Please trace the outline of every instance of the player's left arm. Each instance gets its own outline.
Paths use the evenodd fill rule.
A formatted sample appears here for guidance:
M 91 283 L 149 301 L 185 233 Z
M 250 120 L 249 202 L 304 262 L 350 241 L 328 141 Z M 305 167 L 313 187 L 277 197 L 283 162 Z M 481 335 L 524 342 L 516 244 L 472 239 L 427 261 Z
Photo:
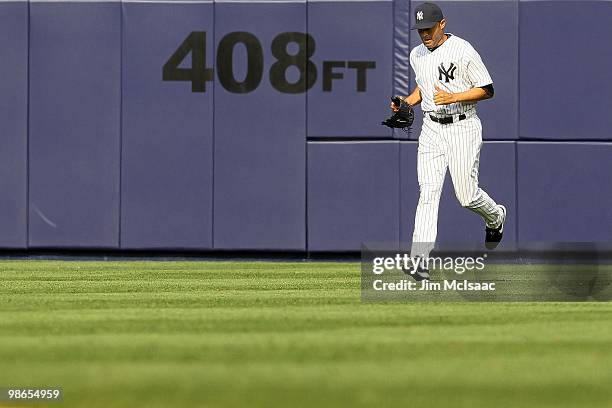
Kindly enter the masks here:
M 476 102 L 492 98 L 494 94 L 493 84 L 489 84 L 481 87 L 474 87 L 467 91 L 456 93 L 449 93 L 435 86 L 436 91 L 434 94 L 434 103 L 437 105 L 445 105 L 460 102 Z

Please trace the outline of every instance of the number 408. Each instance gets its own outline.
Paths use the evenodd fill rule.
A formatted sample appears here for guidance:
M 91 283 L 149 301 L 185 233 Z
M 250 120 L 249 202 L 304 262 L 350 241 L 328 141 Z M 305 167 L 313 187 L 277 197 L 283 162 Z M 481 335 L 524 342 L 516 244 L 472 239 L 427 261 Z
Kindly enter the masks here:
M 271 51 L 276 60 L 270 67 L 269 78 L 271 85 L 279 92 L 292 94 L 305 92 L 313 87 L 316 82 L 318 74 L 317 67 L 310 59 L 314 54 L 316 47 L 315 41 L 309 34 L 297 32 L 286 32 L 276 35 L 271 44 Z M 239 31 L 227 34 L 220 41 L 217 48 L 216 68 L 219 81 L 226 90 L 233 93 L 248 93 L 256 89 L 260 84 L 263 76 L 264 64 L 263 50 L 260 42 L 252 33 Z M 196 31 L 189 34 L 163 66 L 163 81 L 186 81 L 192 83 L 192 92 L 206 92 L 206 82 L 214 80 L 214 69 L 206 67 L 206 31 Z M 322 62 L 322 87 L 324 92 L 332 92 L 332 81 L 343 79 L 343 73 L 339 69 L 354 69 L 356 73 L 356 92 L 363 92 L 367 91 L 367 70 L 376 68 L 375 61 L 353 61 L 329 60 Z M 241 80 L 236 79 L 233 68 L 234 47 L 238 44 L 242 44 L 246 50 L 247 58 L 246 76 Z M 296 82 L 287 81 L 287 69 L 294 66 L 300 74 Z M 180 64 L 191 52 L 191 68 L 181 68 Z M 287 49 L 290 43 L 297 44 L 297 52 L 290 54 Z

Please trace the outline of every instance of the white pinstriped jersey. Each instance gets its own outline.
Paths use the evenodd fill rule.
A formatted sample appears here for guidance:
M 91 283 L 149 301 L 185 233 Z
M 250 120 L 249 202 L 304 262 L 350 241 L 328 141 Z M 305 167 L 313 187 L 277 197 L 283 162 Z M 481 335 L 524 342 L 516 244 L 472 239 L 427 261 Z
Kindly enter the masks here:
M 460 102 L 448 105 L 434 105 L 433 98 L 436 85 L 441 89 L 451 93 L 463 92 L 475 87 L 482 87 L 493 83 L 489 73 L 480 56 L 469 42 L 454 35 L 450 34 L 449 38 L 441 45 L 432 52 L 422 44 L 414 48 L 410 54 L 410 63 L 416 76 L 416 82 L 420 89 L 422 98 L 421 107 L 423 112 L 433 112 L 437 114 L 457 114 L 475 110 L 476 102 Z

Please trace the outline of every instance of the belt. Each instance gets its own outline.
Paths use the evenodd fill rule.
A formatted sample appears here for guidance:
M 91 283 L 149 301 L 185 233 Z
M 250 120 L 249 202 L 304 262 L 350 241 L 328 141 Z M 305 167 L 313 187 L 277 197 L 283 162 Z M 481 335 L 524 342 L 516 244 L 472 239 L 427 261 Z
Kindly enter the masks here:
M 440 117 L 437 117 L 433 115 L 429 114 L 430 119 L 435 122 L 442 124 L 451 124 L 465 119 L 469 116 L 465 114 L 452 115 Z

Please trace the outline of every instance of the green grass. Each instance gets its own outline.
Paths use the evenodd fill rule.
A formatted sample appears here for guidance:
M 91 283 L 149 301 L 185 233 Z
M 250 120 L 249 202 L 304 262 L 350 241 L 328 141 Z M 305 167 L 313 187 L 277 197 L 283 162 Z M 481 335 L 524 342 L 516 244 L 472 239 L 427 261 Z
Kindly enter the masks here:
M 361 303 L 359 263 L 167 262 L 92 262 L 4 261 L 0 263 L 0 386 L 62 386 L 65 401 L 48 406 L 81 407 L 262 407 L 326 406 L 541 407 L 612 407 L 612 305 L 608 303 Z

